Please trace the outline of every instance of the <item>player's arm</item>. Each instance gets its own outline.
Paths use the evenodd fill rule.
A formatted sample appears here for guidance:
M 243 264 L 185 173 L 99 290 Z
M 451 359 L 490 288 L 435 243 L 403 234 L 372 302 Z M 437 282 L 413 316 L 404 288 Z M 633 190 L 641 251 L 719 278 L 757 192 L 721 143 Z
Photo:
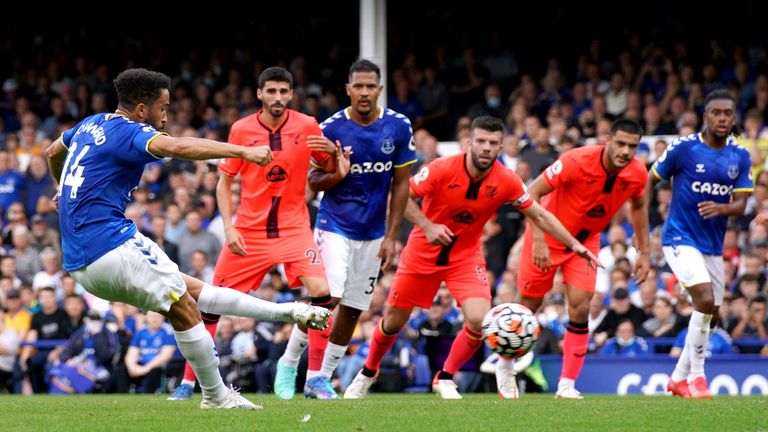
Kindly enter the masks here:
M 221 171 L 216 188 L 216 197 L 219 211 L 221 216 L 226 238 L 227 246 L 231 252 L 237 255 L 243 256 L 247 255 L 246 245 L 243 237 L 234 227 L 232 220 L 232 184 L 234 180 L 234 176 L 229 175 Z
M 377 258 L 384 259 L 382 266 L 382 270 L 388 270 L 393 260 L 396 253 L 395 247 L 397 235 L 409 197 L 409 193 L 410 165 L 398 167 L 394 169 L 389 206 L 389 212 L 387 226 L 387 231 L 381 245 Z
M 555 189 L 545 180 L 543 172 L 531 184 L 528 188 L 529 195 L 537 202 L 544 196 L 548 194 Z M 544 232 L 535 224 L 530 224 L 535 242 L 536 241 L 545 241 Z
M 405 218 L 412 223 L 422 229 L 428 242 L 434 245 L 448 246 L 453 240 L 454 233 L 446 226 L 442 224 L 435 224 L 426 217 L 415 200 L 417 197 L 411 189 L 404 213 Z
M 342 150 L 341 143 L 337 140 L 336 147 L 335 157 L 328 158 L 327 161 L 336 160 L 332 171 L 330 166 L 318 166 L 314 164 L 311 168 L 308 175 L 308 183 L 311 190 L 315 192 L 324 191 L 331 189 L 348 175 L 351 165 L 350 159 L 351 149 L 349 148 Z
M 717 203 L 713 201 L 706 201 L 698 203 L 698 210 L 701 217 L 705 220 L 720 216 L 743 216 L 745 211 L 748 198 L 754 190 L 754 183 L 751 174 L 751 162 L 747 152 L 741 152 L 737 175 L 734 181 L 730 202 L 726 203 Z
M 632 198 L 630 203 L 631 207 L 630 218 L 635 231 L 635 235 L 637 242 L 637 246 L 639 253 L 634 268 L 634 276 L 638 285 L 644 282 L 650 269 L 650 255 L 648 205 L 648 193 L 647 192 L 639 198 Z
M 68 150 L 64 144 L 61 137 L 59 137 L 49 145 L 46 151 L 50 175 L 58 184 L 62 173 Z
M 171 137 L 163 134 L 159 134 L 152 138 L 147 145 L 147 149 L 151 154 L 162 157 L 175 157 L 193 160 L 204 160 L 222 158 L 240 158 L 264 166 L 272 160 L 273 156 L 269 146 L 248 147 L 220 142 L 203 138 L 185 137 Z
M 569 232 L 555 216 L 545 209 L 534 200 L 531 205 L 521 210 L 529 222 L 536 226 L 551 236 L 556 240 L 564 244 L 575 253 L 583 258 L 593 262 L 599 267 L 603 267 L 595 255 L 576 239 Z
M 743 216 L 745 211 L 748 198 L 751 194 L 750 192 L 732 192 L 730 203 L 717 203 L 713 201 L 704 201 L 698 203 L 698 210 L 703 219 L 710 219 L 719 216 Z
M 665 179 L 660 176 L 656 171 L 655 166 L 650 169 L 646 185 L 646 188 L 644 196 L 649 197 L 653 196 L 655 187 L 660 182 Z
M 534 223 L 529 223 L 533 239 L 532 251 L 533 255 L 533 261 L 535 266 L 545 271 L 549 271 L 551 262 L 550 257 L 550 252 L 545 238 L 544 231 Z M 548 183 L 544 177 L 547 173 L 541 173 L 528 188 L 528 193 L 537 203 L 541 198 L 555 189 Z

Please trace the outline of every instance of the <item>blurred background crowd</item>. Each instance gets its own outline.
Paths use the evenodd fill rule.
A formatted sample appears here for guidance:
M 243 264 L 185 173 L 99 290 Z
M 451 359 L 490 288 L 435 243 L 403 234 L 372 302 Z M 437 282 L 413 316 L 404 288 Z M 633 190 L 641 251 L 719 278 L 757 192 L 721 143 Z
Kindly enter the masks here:
M 263 16 L 280 11 L 273 4 L 251 20 L 221 10 L 206 18 L 188 19 L 171 6 L 163 20 L 174 24 L 163 30 L 142 22 L 113 34 L 114 22 L 89 20 L 87 14 L 69 16 L 68 26 L 55 28 L 53 18 L 41 18 L 38 26 L 0 33 L 4 51 L 0 71 L 0 391 L 31 393 L 61 390 L 62 377 L 89 360 L 84 388 L 107 392 L 163 392 L 177 384 L 183 363 L 164 317 L 121 304 L 110 304 L 88 294 L 62 269 L 58 217 L 50 201 L 56 188 L 48 173 L 44 150 L 61 132 L 92 113 L 113 111 L 117 103 L 111 80 L 126 67 L 151 67 L 173 77 L 167 132 L 173 136 L 195 136 L 226 140 L 231 123 L 260 109 L 255 80 L 263 69 L 277 64 L 291 70 L 295 81 L 292 108 L 323 120 L 346 106 L 345 75 L 357 52 L 356 8 L 327 12 L 310 7 L 293 21 L 271 23 Z M 699 131 L 704 98 L 712 89 L 727 88 L 737 101 L 738 142 L 750 151 L 755 188 L 745 216 L 731 221 L 725 239 L 726 296 L 710 349 L 713 353 L 768 354 L 768 317 L 766 313 L 768 229 L 752 222 L 756 212 L 768 210 L 768 51 L 755 32 L 755 18 L 763 6 L 753 2 L 725 14 L 719 24 L 681 6 L 652 2 L 631 23 L 600 22 L 583 11 L 556 6 L 545 11 L 519 5 L 515 17 L 497 17 L 489 10 L 450 12 L 419 5 L 419 20 L 396 13 L 405 3 L 389 2 L 390 27 L 407 31 L 390 32 L 386 106 L 411 118 L 419 162 L 413 168 L 466 146 L 471 118 L 481 115 L 501 117 L 507 126 L 501 163 L 529 183 L 569 148 L 605 143 L 612 119 L 631 118 L 641 123 L 646 133 L 638 157 L 650 165 L 676 137 Z M 648 281 L 638 287 L 629 274 L 636 255 L 627 212 L 620 212 L 603 235 L 597 291 L 590 313 L 593 352 L 601 356 L 679 355 L 692 306 L 661 254 L 660 231 L 672 196 L 669 184 L 661 184 L 652 197 L 650 211 L 653 269 Z M 224 236 L 215 198 L 216 162 L 164 160 L 148 165 L 125 213 L 186 272 L 210 283 Z M 426 389 L 435 369 L 443 362 L 463 318 L 447 290 L 441 289 L 430 310 L 417 311 L 384 366 L 390 380 L 380 380 L 381 390 Z M 216 342 L 225 379 L 250 391 L 270 391 L 275 367 L 290 334 L 290 325 L 226 317 L 220 323 Z M 496 303 L 512 302 L 517 296 L 516 275 L 523 216 L 508 204 L 485 227 L 484 248 Z M 378 280 L 371 310 L 363 314 L 348 355 L 338 370 L 338 384 L 343 390 L 363 363 L 373 325 L 382 312 L 393 274 L 385 273 Z M 538 316 L 545 330 L 535 351 L 557 354 L 567 318 L 559 278 Z M 252 295 L 278 302 L 304 300 L 304 290 L 289 290 L 280 266 L 275 268 Z M 459 391 L 484 388 L 485 353 L 466 365 Z M 736 36 L 726 19 L 730 13 L 747 20 Z M 306 199 L 312 215 L 320 199 L 308 192 Z M 546 386 L 532 373 L 531 388 Z M 506 18 L 520 24 L 511 29 L 503 27 Z M 411 227 L 403 224 L 401 247 Z

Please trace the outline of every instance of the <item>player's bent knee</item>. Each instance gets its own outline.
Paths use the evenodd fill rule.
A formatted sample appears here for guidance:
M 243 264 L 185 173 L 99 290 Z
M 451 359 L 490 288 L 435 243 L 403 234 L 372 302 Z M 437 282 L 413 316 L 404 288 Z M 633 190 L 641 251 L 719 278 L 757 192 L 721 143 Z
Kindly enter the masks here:
M 568 309 L 569 315 L 569 319 L 576 322 L 584 322 L 588 321 L 589 313 L 589 302 L 583 302 L 572 305 L 569 305 Z
M 382 319 L 382 329 L 389 334 L 396 334 L 406 325 L 410 316 L 410 311 L 406 311 L 401 309 L 389 308 Z
M 528 308 L 535 313 L 539 308 L 543 302 L 543 298 L 535 297 L 531 297 L 523 295 L 520 299 L 520 304 Z
M 170 310 L 164 314 L 169 320 L 173 328 L 178 331 L 185 331 L 195 326 L 201 321 L 200 314 L 195 301 L 187 292 L 180 299 L 172 304 Z

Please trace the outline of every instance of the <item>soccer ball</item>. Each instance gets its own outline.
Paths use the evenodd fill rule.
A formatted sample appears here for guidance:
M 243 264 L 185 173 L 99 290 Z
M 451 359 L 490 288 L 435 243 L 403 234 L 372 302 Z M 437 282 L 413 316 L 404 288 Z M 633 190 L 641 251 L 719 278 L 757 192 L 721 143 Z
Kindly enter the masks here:
M 482 327 L 487 345 L 502 357 L 512 359 L 523 356 L 533 348 L 540 335 L 540 326 L 534 314 L 525 306 L 514 303 L 506 303 L 495 306 L 485 315 Z

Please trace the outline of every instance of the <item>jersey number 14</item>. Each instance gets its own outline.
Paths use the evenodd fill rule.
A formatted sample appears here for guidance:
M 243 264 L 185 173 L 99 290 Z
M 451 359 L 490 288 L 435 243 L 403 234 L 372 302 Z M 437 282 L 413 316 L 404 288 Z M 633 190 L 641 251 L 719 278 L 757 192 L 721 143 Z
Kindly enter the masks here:
M 79 164 L 91 147 L 88 145 L 84 146 L 72 162 L 72 157 L 75 153 L 77 149 L 77 143 L 72 143 L 69 153 L 66 159 L 63 171 L 64 177 L 60 183 L 59 188 L 59 194 L 61 194 L 64 186 L 70 186 L 70 199 L 76 199 L 78 190 L 85 180 L 83 173 L 85 168 Z

